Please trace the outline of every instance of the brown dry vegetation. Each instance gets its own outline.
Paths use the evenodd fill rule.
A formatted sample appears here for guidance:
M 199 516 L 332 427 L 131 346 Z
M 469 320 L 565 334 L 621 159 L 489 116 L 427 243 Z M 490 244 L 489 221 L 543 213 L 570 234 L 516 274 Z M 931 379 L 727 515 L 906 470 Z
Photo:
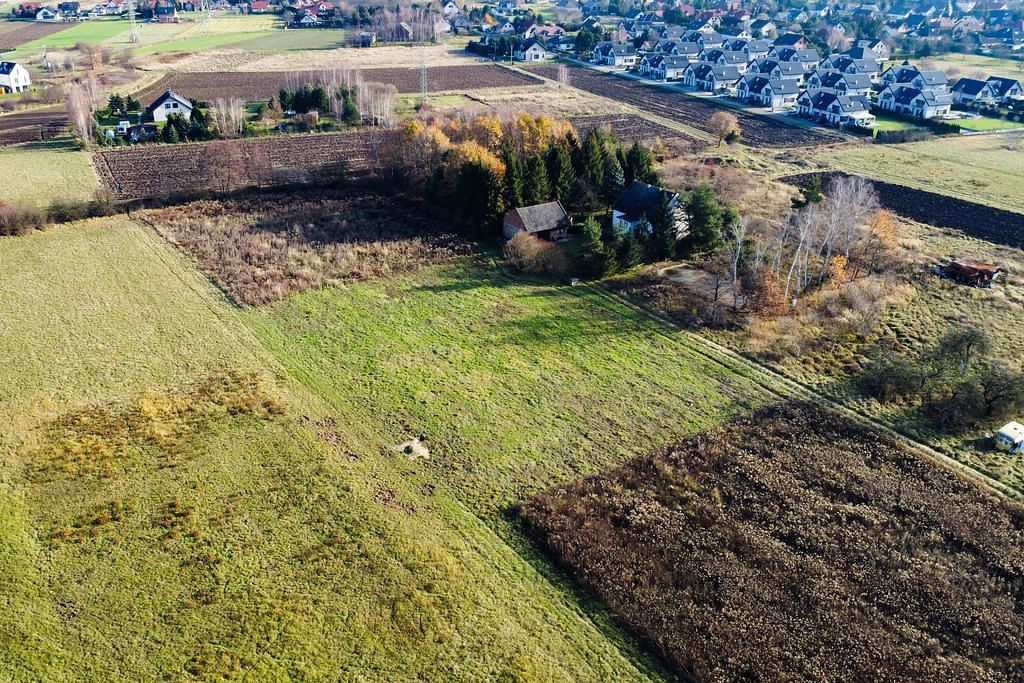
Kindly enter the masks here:
M 373 194 L 357 194 L 311 197 L 266 194 L 237 200 L 201 201 L 178 207 L 143 212 L 145 216 L 166 239 L 181 246 L 198 259 L 200 268 L 240 304 L 256 305 L 278 300 L 290 293 L 355 280 L 365 280 L 408 271 L 470 252 L 470 246 L 400 201 Z
M 700 680 L 1020 680 L 1024 674 L 1024 510 L 915 455 L 891 439 L 808 403 L 776 405 L 611 471 L 541 495 L 523 509 L 554 554 L 589 589 L 597 593 L 681 671 Z

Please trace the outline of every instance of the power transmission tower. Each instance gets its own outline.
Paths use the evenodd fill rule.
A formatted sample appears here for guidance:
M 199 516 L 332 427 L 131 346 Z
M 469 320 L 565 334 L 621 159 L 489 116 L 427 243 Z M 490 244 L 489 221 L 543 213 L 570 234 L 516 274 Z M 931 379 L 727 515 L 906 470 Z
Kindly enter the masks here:
M 428 101 L 428 83 L 427 60 L 427 51 L 425 47 L 421 49 L 421 63 L 420 76 L 421 98 L 421 104 L 426 104 Z
M 201 7 L 203 31 L 204 35 L 209 36 L 212 31 L 212 6 L 210 0 L 201 0 Z
M 140 42 L 139 29 L 135 9 L 135 0 L 127 0 L 127 9 L 130 26 L 130 33 L 129 42 L 134 44 Z

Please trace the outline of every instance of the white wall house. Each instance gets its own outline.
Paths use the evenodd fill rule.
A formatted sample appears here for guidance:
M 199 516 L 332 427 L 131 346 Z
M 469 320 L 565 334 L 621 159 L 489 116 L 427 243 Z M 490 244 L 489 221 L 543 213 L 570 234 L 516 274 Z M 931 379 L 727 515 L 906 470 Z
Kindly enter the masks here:
M 167 91 L 158 98 L 148 107 L 147 111 L 152 114 L 154 122 L 159 123 L 166 122 L 169 115 L 177 114 L 189 120 L 193 107 L 191 102 L 173 91 Z
M 16 62 L 0 61 L 0 93 L 12 93 L 27 92 L 31 86 L 31 80 L 28 71 L 22 66 Z

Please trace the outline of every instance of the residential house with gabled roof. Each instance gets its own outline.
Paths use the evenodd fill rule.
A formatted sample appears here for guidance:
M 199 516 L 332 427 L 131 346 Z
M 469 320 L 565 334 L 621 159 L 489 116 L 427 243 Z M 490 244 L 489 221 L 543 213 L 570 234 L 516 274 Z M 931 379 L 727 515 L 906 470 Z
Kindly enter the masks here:
M 854 59 L 850 58 L 845 55 L 840 54 L 831 56 L 822 60 L 819 66 L 819 70 L 830 70 L 850 74 L 863 74 L 873 81 L 878 79 L 879 73 L 879 63 L 873 59 Z
M 63 16 L 57 11 L 49 7 L 42 7 L 35 13 L 35 21 L 44 22 L 57 22 L 63 20 Z
M 816 49 L 797 49 L 786 47 L 781 48 L 773 47 L 768 57 L 780 62 L 788 62 L 797 63 L 801 65 L 805 73 L 809 72 L 816 68 L 822 59 Z
M 150 104 L 146 111 L 153 117 L 154 122 L 160 123 L 166 121 L 168 116 L 175 114 L 180 115 L 187 120 L 190 118 L 193 108 L 192 103 L 174 91 L 168 90 Z
M 29 92 L 31 85 L 31 79 L 29 73 L 23 66 L 16 62 L 12 61 L 0 61 L 0 93 L 12 93 Z
M 773 42 L 773 47 L 778 48 L 792 48 L 798 50 L 806 49 L 809 44 L 805 36 L 799 33 L 787 32 L 777 37 Z
M 740 79 L 736 87 L 736 97 L 743 101 L 760 105 L 775 111 L 779 111 L 789 109 L 795 106 L 800 90 L 798 83 L 793 80 L 771 80 L 762 76 L 748 74 Z
M 754 62 L 748 65 L 747 73 L 755 73 L 767 77 L 772 80 L 794 80 L 798 82 L 802 81 L 806 73 L 801 64 L 793 62 L 781 62 L 771 59 L 762 59 Z
M 820 90 L 815 92 L 807 91 L 802 92 L 797 100 L 797 114 L 836 126 L 870 126 L 876 118 L 870 113 L 871 105 L 867 97 L 861 96 L 845 96 L 826 91 Z
M 709 92 L 725 92 L 736 84 L 741 75 L 736 66 L 702 63 L 688 66 L 684 74 L 683 81 L 685 85 Z
M 954 103 L 963 105 L 976 104 L 994 104 L 997 100 L 990 83 L 982 80 L 969 78 L 960 78 L 951 88 L 951 94 Z
M 837 71 L 819 71 L 811 74 L 807 79 L 806 88 L 810 91 L 823 90 L 840 95 L 855 96 L 869 96 L 871 92 L 871 79 L 865 74 L 849 74 Z
M 953 100 L 951 95 L 946 90 L 922 90 L 912 86 L 904 85 L 888 85 L 878 94 L 877 103 L 879 108 L 912 117 L 928 119 L 941 117 L 949 114 Z
M 769 19 L 758 19 L 751 22 L 749 29 L 755 38 L 760 38 L 771 39 L 777 36 L 777 25 Z
M 549 50 L 543 42 L 536 38 L 530 38 L 519 43 L 516 47 L 513 54 L 513 58 L 518 61 L 523 61 L 527 62 L 548 60 L 554 58 L 554 54 Z
M 666 205 L 671 212 L 679 207 L 679 195 L 663 188 L 638 181 L 633 181 L 612 205 L 612 228 L 621 233 L 630 233 L 650 231 L 651 225 Z M 677 221 L 676 233 L 677 238 L 685 235 L 685 222 L 680 217 Z
M 610 66 L 628 68 L 636 65 L 638 58 L 637 49 L 632 44 L 612 43 L 607 41 L 598 44 L 594 49 L 592 61 Z
M 723 66 L 735 66 L 741 75 L 745 73 L 748 62 L 746 55 L 742 52 L 725 51 L 718 49 L 713 49 L 705 52 L 699 61 L 705 63 Z
M 991 87 L 994 97 L 1003 104 L 1008 104 L 1024 100 L 1024 89 L 1018 80 L 996 76 L 990 76 L 987 80 Z
M 686 57 L 666 54 L 649 54 L 640 59 L 638 70 L 641 75 L 654 80 L 664 81 L 681 80 L 690 62 Z
M 749 39 L 751 40 L 733 40 L 726 46 L 730 51 L 741 52 L 745 55 L 748 62 L 767 57 L 771 49 L 771 45 L 769 41 L 765 40 Z

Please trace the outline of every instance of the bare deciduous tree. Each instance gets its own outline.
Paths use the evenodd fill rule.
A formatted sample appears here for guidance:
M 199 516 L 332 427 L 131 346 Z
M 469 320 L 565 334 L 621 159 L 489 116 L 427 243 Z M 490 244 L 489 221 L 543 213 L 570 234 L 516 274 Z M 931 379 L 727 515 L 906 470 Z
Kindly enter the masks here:
M 712 115 L 708 120 L 709 131 L 718 138 L 718 146 L 720 146 L 723 140 L 731 133 L 740 131 L 739 121 L 737 116 L 728 112 L 720 111 Z
M 239 98 L 232 98 L 228 99 L 217 99 L 211 112 L 214 126 L 222 137 L 236 137 L 240 135 L 243 129 L 245 121 L 245 109 L 244 102 Z
M 94 109 L 90 91 L 84 82 L 71 84 L 67 94 L 66 109 L 72 130 L 75 136 L 85 144 L 88 145 L 92 143 L 95 126 L 95 122 L 93 117 Z

